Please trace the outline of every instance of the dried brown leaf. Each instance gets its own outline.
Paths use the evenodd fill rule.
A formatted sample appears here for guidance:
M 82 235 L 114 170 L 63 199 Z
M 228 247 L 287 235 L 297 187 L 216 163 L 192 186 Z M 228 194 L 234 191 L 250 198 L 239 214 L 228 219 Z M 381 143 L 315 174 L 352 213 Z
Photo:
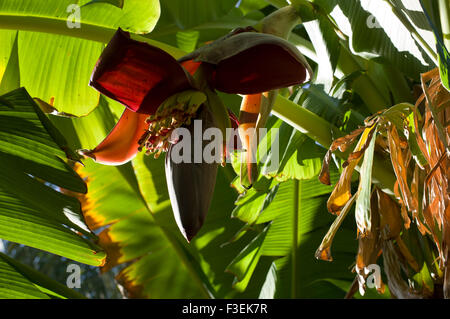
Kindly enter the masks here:
M 394 193 L 400 205 L 401 209 L 401 215 L 404 222 L 404 225 L 406 229 L 409 229 L 411 221 L 408 215 L 406 207 L 401 197 L 399 189 L 399 184 L 397 180 L 394 186 Z
M 78 199 L 80 203 L 83 216 L 86 224 L 91 231 L 98 229 L 106 225 L 106 219 L 102 214 L 98 212 L 96 202 L 92 197 L 89 192 L 85 194 L 78 193 L 65 189 L 61 189 L 62 192 Z M 85 182 L 88 189 L 91 182 L 91 179 L 84 173 L 82 164 L 75 163 L 73 168 L 78 174 Z
M 339 180 L 334 189 L 328 200 L 327 205 L 329 211 L 334 214 L 338 215 L 341 210 L 352 196 L 351 193 L 351 180 L 353 172 L 362 157 L 363 153 L 359 153 L 360 157 L 353 157 L 351 161 L 347 161 L 348 165 L 344 169 L 341 175 Z M 362 150 L 367 148 L 370 143 L 371 139 L 376 132 L 377 122 L 375 122 L 372 126 L 365 128 L 356 147 L 353 153 L 358 152 Z
M 395 247 L 393 242 L 389 240 L 383 242 L 383 257 L 384 271 L 386 274 L 388 280 L 388 284 L 391 295 L 399 299 L 414 299 L 423 298 L 422 295 L 414 291 L 409 287 L 407 283 L 403 278 L 401 272 L 401 267 L 404 267 L 402 259 L 399 255 L 399 253 Z
M 376 262 L 381 253 L 381 246 L 382 244 L 380 230 L 380 215 L 378 209 L 378 203 L 376 192 L 373 192 L 371 199 L 371 212 L 370 229 L 366 230 L 365 236 L 360 236 L 359 241 L 358 252 L 356 258 L 355 272 L 356 271 L 359 284 L 359 289 L 361 294 L 364 294 L 366 288 L 365 285 L 367 278 L 370 273 L 370 269 Z M 383 288 L 383 284 L 376 288 L 382 293 Z
M 336 218 L 325 236 L 322 241 L 318 249 L 316 250 L 315 257 L 320 260 L 329 261 L 333 260 L 331 253 L 331 247 L 333 239 L 342 223 L 349 211 L 356 198 L 355 194 L 347 203 L 342 210 L 340 214 Z
M 396 240 L 396 242 L 400 252 L 411 267 L 416 273 L 420 272 L 420 269 L 416 261 L 412 255 L 408 248 L 401 238 L 402 237 L 397 237 Z
M 382 191 L 378 189 L 376 189 L 378 200 L 378 211 L 380 215 L 380 230 L 382 239 L 387 240 L 396 238 L 400 233 L 402 229 L 403 222 L 399 205 L 388 195 Z
M 330 179 L 329 166 L 330 161 L 332 152 L 339 150 L 344 153 L 347 149 L 355 140 L 365 129 L 365 127 L 360 127 L 349 134 L 343 137 L 338 138 L 334 140 L 326 154 L 324 158 L 321 170 L 319 174 L 319 181 L 326 185 L 330 185 L 331 183 Z
M 144 294 L 144 286 L 131 279 L 128 275 L 127 270 L 127 268 L 125 268 L 115 277 L 119 284 L 124 288 L 124 292 L 126 293 L 127 298 L 146 298 L 150 297 Z
M 375 191 L 371 198 L 371 227 L 366 233 L 365 237 L 359 237 L 359 244 L 357 257 L 356 262 L 356 266 L 361 269 L 371 264 L 375 263 L 380 253 L 381 248 L 380 223 L 380 215 L 378 209 L 377 197 Z
M 122 254 L 121 250 L 121 246 L 118 240 L 114 238 L 109 228 L 105 228 L 98 236 L 99 240 L 98 244 L 106 251 L 107 256 L 105 265 L 101 268 L 101 272 L 104 273 L 110 270 L 121 263 Z
M 319 181 L 323 184 L 327 185 L 331 185 L 331 180 L 330 176 L 329 165 L 331 158 L 332 151 L 328 150 L 324 158 L 322 165 L 321 170 L 319 174 Z
M 401 152 L 401 142 L 396 128 L 394 125 L 390 125 L 387 132 L 390 154 L 391 161 L 399 186 L 402 199 L 409 211 L 417 211 L 418 207 L 416 202 L 414 202 L 409 188 L 407 179 L 408 167 L 408 152 Z
M 424 223 L 424 219 L 421 206 L 419 205 L 420 197 L 419 198 L 420 192 L 420 174 L 419 165 L 416 164 L 414 169 L 413 178 L 411 184 L 411 192 L 413 200 L 417 203 L 418 211 L 412 213 L 415 220 L 418 228 L 422 235 L 429 234 L 431 233 Z

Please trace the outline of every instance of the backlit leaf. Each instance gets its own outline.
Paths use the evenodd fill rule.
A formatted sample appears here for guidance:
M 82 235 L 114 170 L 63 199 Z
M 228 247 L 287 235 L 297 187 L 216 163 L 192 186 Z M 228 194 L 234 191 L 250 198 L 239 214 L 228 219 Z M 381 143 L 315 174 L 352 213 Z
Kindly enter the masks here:
M 351 180 L 353 172 L 356 166 L 359 162 L 363 155 L 364 150 L 367 148 L 372 139 L 373 135 L 376 131 L 377 124 L 375 123 L 370 126 L 365 128 L 361 136 L 359 141 L 354 150 L 352 154 L 349 155 L 349 158 L 340 178 L 328 200 L 327 206 L 329 211 L 334 214 L 338 215 L 340 211 L 351 197 Z
M 36 25 L 45 25 L 46 21 L 50 21 L 56 24 L 49 33 L 25 31 L 18 31 L 18 45 L 16 51 L 19 57 L 18 64 L 20 71 L 20 85 L 25 86 L 32 96 L 40 99 L 56 108 L 59 112 L 79 116 L 88 114 L 97 106 L 100 94 L 89 86 L 90 75 L 103 48 L 104 43 L 77 38 L 75 36 L 61 35 L 61 28 L 75 31 L 80 30 L 76 26 L 71 28 L 67 25 L 65 20 L 79 19 L 80 28 L 98 27 L 104 33 L 113 33 L 119 27 L 135 33 L 148 33 L 153 29 L 159 16 L 159 2 L 155 0 L 125 0 L 123 9 L 103 3 L 93 3 L 89 5 L 80 7 L 71 0 L 58 0 L 44 1 L 7 0 L 0 3 L 0 20 L 8 19 L 7 24 L 17 24 L 17 30 L 26 25 L 20 20 L 28 17 L 36 21 Z M 2 42 L 9 43 L 12 34 L 1 32 L 0 37 Z M 90 0 L 82 0 L 79 5 L 86 4 Z
M 371 230 L 371 212 L 370 201 L 372 193 L 372 166 L 375 146 L 375 142 L 376 138 L 372 137 L 369 145 L 364 154 L 363 162 L 361 166 L 360 173 L 360 181 L 358 189 L 356 202 L 355 207 L 355 216 L 356 222 L 360 236 L 365 236 L 367 231 Z

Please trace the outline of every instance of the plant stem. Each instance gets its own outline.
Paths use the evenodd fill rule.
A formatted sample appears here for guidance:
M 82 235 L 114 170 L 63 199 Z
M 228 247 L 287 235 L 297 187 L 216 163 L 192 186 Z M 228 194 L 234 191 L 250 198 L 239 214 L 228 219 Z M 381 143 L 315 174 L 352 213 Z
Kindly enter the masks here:
M 448 0 L 439 0 L 439 10 L 441 25 L 442 34 L 444 43 L 448 51 L 449 50 L 450 52 L 450 20 L 449 22 L 450 16 L 450 4 Z
M 0 29 L 5 29 L 29 31 L 49 33 L 67 36 L 104 43 L 108 43 L 116 31 L 116 29 L 85 23 L 81 23 L 80 28 L 68 28 L 65 19 L 50 18 L 44 17 L 25 16 L 15 15 L 0 15 Z M 182 56 L 186 53 L 179 49 L 163 43 L 146 38 L 142 36 L 132 34 L 131 36 L 133 39 L 145 42 L 162 49 L 177 58 Z
M 13 15 L 0 15 L 0 29 L 4 29 L 19 30 L 41 32 L 63 35 L 100 42 L 108 42 L 114 33 L 114 29 L 98 26 L 90 24 L 82 23 L 80 28 L 71 28 L 67 27 L 66 20 L 64 19 L 31 16 Z
M 275 115 L 301 132 L 307 135 L 326 148 L 330 146 L 334 138 L 341 135 L 339 129 L 314 113 L 302 107 L 282 96 L 280 94 L 275 100 L 274 105 L 272 110 Z

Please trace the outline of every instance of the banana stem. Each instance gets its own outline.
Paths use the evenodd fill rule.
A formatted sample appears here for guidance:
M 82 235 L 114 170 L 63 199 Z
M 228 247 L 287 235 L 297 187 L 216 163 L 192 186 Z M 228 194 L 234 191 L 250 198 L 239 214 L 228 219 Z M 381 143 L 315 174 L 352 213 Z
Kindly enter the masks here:
M 450 20 L 449 22 L 450 16 L 450 4 L 448 0 L 439 0 L 439 10 L 441 25 L 442 34 L 444 43 L 448 51 L 449 50 L 450 52 Z
M 274 103 L 272 111 L 274 115 L 275 115 L 301 132 L 307 135 L 326 148 L 330 146 L 334 138 L 341 135 L 339 129 L 314 113 L 302 107 L 282 96 L 278 95 Z
M 108 43 L 117 30 L 110 28 L 87 23 L 82 23 L 80 28 L 68 28 L 65 19 L 27 16 L 13 15 L 0 15 L 0 29 L 18 30 L 40 32 L 67 36 L 104 43 Z M 162 49 L 176 58 L 180 58 L 186 53 L 179 49 L 163 43 L 146 38 L 142 36 L 132 34 L 131 37 L 136 40 L 145 42 Z

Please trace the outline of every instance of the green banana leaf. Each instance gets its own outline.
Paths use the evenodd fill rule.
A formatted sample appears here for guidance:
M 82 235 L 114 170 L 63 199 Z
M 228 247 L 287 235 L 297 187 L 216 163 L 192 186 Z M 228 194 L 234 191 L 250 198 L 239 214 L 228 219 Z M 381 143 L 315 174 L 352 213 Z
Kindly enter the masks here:
M 73 290 L 45 276 L 26 265 L 20 263 L 0 252 L 0 299 L 64 299 L 68 298 L 73 299 L 81 299 L 85 297 L 79 294 Z
M 86 184 L 64 160 L 67 154 L 75 154 L 69 148 L 65 140 L 42 112 L 24 89 L 19 89 L 0 97 L 0 134 L 1 138 L 0 149 L 0 164 L 2 168 L 0 182 L 0 238 L 44 250 L 91 265 L 100 265 L 104 263 L 105 255 L 101 248 L 94 244 L 95 235 L 84 224 L 80 204 L 77 199 L 69 195 L 68 192 L 86 193 Z
M 414 39 L 411 30 L 415 30 L 414 26 L 410 26 L 404 23 L 404 19 L 399 19 L 399 15 L 394 12 L 389 4 L 389 1 L 378 0 L 374 1 L 355 1 L 335 0 L 331 1 L 315 0 L 314 2 L 323 8 L 333 19 L 341 32 L 347 36 L 349 40 L 349 45 L 353 53 L 367 59 L 375 59 L 382 62 L 385 60 L 396 66 L 404 73 L 413 78 L 418 79 L 418 74 L 427 70 L 435 66 L 436 61 L 435 57 L 436 53 L 432 47 L 428 50 L 424 49 L 422 45 L 417 43 Z M 428 36 L 424 42 L 426 46 L 430 47 L 429 42 L 433 41 L 429 31 Z
M 0 78 L 9 71 L 19 76 L 19 86 L 25 86 L 31 95 L 40 99 L 61 113 L 68 115 L 82 116 L 91 112 L 99 103 L 99 93 L 89 86 L 89 79 L 96 62 L 104 47 L 104 43 L 99 42 L 98 34 L 113 34 L 118 27 L 134 33 L 148 33 L 153 29 L 160 14 L 159 0 L 126 0 L 122 9 L 106 3 L 95 2 L 88 5 L 89 0 L 78 1 L 79 6 L 70 0 L 29 1 L 25 0 L 5 0 L 0 3 L 0 29 L 11 29 L 20 31 L 0 31 L 0 42 L 7 45 L 0 52 Z M 78 26 L 69 22 L 80 22 Z M 78 32 L 83 32 L 85 38 L 81 35 Z

